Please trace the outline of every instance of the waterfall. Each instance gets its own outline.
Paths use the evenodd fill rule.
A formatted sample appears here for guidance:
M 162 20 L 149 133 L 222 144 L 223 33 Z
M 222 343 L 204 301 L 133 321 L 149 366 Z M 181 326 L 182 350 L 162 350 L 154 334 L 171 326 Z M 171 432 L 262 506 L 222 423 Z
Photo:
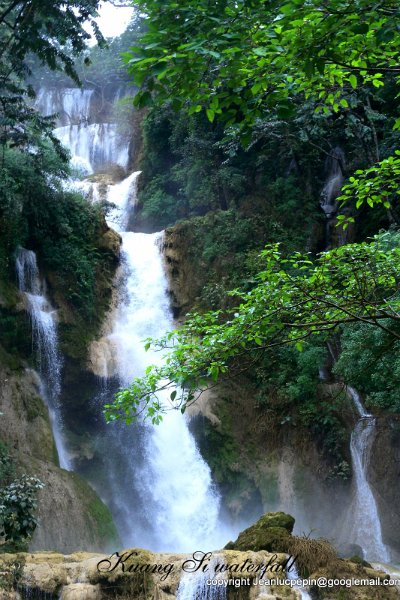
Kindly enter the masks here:
M 301 579 L 301 578 L 298 572 L 295 564 L 292 564 L 290 569 L 286 573 L 287 578 L 292 581 Z M 310 595 L 307 590 L 306 591 L 302 585 L 294 585 L 294 589 L 298 590 L 300 594 L 302 600 L 312 600 L 311 596 Z
M 222 547 L 233 535 L 225 531 L 219 522 L 220 499 L 213 484 L 209 467 L 203 460 L 188 427 L 187 418 L 178 411 L 171 410 L 159 426 L 137 423 L 131 426 L 118 422 L 105 426 L 102 414 L 103 404 L 111 402 L 118 387 L 129 385 L 134 377 L 141 376 L 147 365 L 161 360 L 159 354 L 145 352 L 143 340 L 148 337 L 160 337 L 173 326 L 167 292 L 167 283 L 159 246 L 162 234 L 146 234 L 127 231 L 134 206 L 138 176 L 136 171 L 117 184 L 107 186 L 107 200 L 115 206 L 108 218 L 109 225 L 119 232 L 122 238 L 121 264 L 114 283 L 117 291 L 113 309 L 104 325 L 103 337 L 91 344 L 90 357 L 93 370 L 99 377 L 99 386 L 92 403 L 95 432 L 92 439 L 95 450 L 95 463 L 91 464 L 76 461 L 75 468 L 80 469 L 110 507 L 124 546 L 142 546 L 157 551 L 189 551 Z M 127 143 L 123 144 L 113 123 L 89 123 L 91 96 L 67 90 L 68 102 L 63 96 L 63 92 L 47 97 L 44 92 L 39 95 L 38 106 L 49 113 L 55 112 L 57 104 L 68 117 L 60 121 L 55 133 L 74 156 L 74 163 L 87 172 L 98 171 L 106 163 L 126 165 L 128 160 Z M 100 196 L 97 184 L 80 181 L 77 187 L 94 200 Z
M 82 90 L 79 88 L 63 88 L 62 90 L 54 89 L 40 88 L 36 101 L 36 106 L 42 115 L 47 116 L 58 115 L 58 121 L 60 125 L 65 125 L 78 124 L 89 121 L 90 113 L 90 108 L 93 91 L 88 89 Z
M 109 500 L 125 544 L 149 547 L 153 550 L 186 551 L 201 548 L 215 548 L 226 542 L 228 536 L 218 522 L 220 499 L 212 484 L 210 470 L 201 457 L 188 427 L 187 419 L 179 411 L 171 410 L 159 426 L 138 425 L 128 427 L 120 423 L 109 425 L 101 442 L 107 450 L 102 453 L 111 458 L 106 467 L 104 476 L 114 492 Z M 166 290 L 167 283 L 159 247 L 162 234 L 133 233 L 125 230 L 134 205 L 138 171 L 121 182 L 109 188 L 108 200 L 116 206 L 109 218 L 109 223 L 122 235 L 122 273 L 119 277 L 119 301 L 111 314 L 111 321 L 107 326 L 108 333 L 92 345 L 92 363 L 97 365 L 95 371 L 105 379 L 115 377 L 120 385 L 127 385 L 136 377 L 142 375 L 148 363 L 159 363 L 161 356 L 144 351 L 143 340 L 148 337 L 159 337 L 173 327 Z M 100 401 L 104 404 L 104 393 Z
M 82 174 L 87 175 L 97 171 L 97 172 L 111 164 L 116 164 L 124 168 L 126 167 L 128 160 L 128 148 L 124 142 L 120 138 L 116 125 L 109 123 L 98 123 L 92 124 L 83 123 L 60 127 L 53 131 L 63 145 L 69 148 L 72 155 L 71 160 L 72 167 Z
M 368 481 L 368 471 L 372 446 L 376 432 L 376 422 L 374 417 L 367 412 L 357 391 L 348 385 L 346 390 L 352 399 L 358 414 L 359 418 L 352 432 L 350 446 L 355 489 L 354 497 L 350 513 L 352 535 L 348 537 L 362 548 L 364 559 L 371 561 L 390 562 L 390 554 L 382 539 L 381 525 L 377 505 L 371 488 Z
M 70 464 L 63 440 L 61 415 L 59 401 L 61 374 L 61 361 L 58 349 L 57 328 L 54 310 L 46 297 L 40 277 L 35 252 L 23 248 L 19 248 L 16 259 L 16 269 L 19 289 L 25 295 L 27 310 L 31 319 L 33 345 L 38 358 L 41 378 L 41 394 L 47 403 L 54 437 L 61 467 L 70 471 Z
M 215 555 L 208 564 L 208 568 L 206 572 L 198 571 L 194 573 L 183 573 L 176 594 L 176 600 L 227 600 L 227 587 L 225 584 L 226 577 L 223 573 L 215 572 L 218 561 Z M 214 582 L 212 585 L 206 583 L 210 580 Z M 221 560 L 222 565 L 225 561 Z
M 325 214 L 327 219 L 331 219 L 335 214 L 337 210 L 337 204 L 336 200 L 340 194 L 344 179 L 343 171 L 344 167 L 344 153 L 340 148 L 336 148 L 331 151 L 331 155 L 326 158 L 325 169 L 327 176 L 321 195 L 320 205 Z
M 82 90 L 78 88 L 65 88 L 61 90 L 42 88 L 38 94 L 35 106 L 44 116 L 57 115 L 57 128 L 53 131 L 62 144 L 71 151 L 71 166 L 82 176 L 88 175 L 115 164 L 125 169 L 129 161 L 128 145 L 124 136 L 119 130 L 115 123 L 107 122 L 92 122 L 92 107 L 94 100 L 94 90 Z M 114 101 L 119 99 L 121 90 L 117 89 Z

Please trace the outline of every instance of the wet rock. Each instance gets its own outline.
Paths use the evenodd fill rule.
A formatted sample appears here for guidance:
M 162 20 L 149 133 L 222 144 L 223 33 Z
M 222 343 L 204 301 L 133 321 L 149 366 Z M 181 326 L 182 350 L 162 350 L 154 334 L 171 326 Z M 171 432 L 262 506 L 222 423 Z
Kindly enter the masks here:
M 122 240 L 120 235 L 112 229 L 108 229 L 100 238 L 98 244 L 98 248 L 103 251 L 110 252 L 117 260 L 119 257 Z
M 78 583 L 74 584 L 71 584 L 64 587 L 60 596 L 60 600 L 102 600 L 102 593 L 99 585 L 93 585 L 82 583 Z
M 244 551 L 251 550 L 256 552 L 261 550 L 287 552 L 290 541 L 290 535 L 293 530 L 295 521 L 293 517 L 282 512 L 275 513 L 267 513 L 260 518 L 255 524 L 241 532 L 235 542 L 231 542 L 224 548 L 229 549 L 235 549 Z

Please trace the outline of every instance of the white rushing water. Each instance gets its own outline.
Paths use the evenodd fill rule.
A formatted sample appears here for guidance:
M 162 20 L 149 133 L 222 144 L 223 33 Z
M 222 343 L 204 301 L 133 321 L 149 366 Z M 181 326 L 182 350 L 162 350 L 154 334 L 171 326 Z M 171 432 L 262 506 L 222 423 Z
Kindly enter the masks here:
M 374 417 L 367 412 L 357 391 L 348 385 L 347 390 L 359 415 L 359 419 L 352 432 L 350 446 L 354 479 L 354 497 L 350 512 L 350 536 L 347 532 L 348 538 L 354 543 L 359 545 L 363 551 L 363 558 L 369 561 L 390 562 L 390 553 L 382 538 L 382 532 L 378 509 L 371 487 L 368 481 L 368 471 L 372 446 L 376 432 L 376 422 Z
M 62 144 L 70 150 L 72 167 L 81 175 L 89 175 L 111 164 L 126 168 L 129 157 L 128 147 L 125 137 L 114 122 L 91 122 L 91 108 L 94 96 L 94 90 L 82 90 L 78 88 L 50 89 L 42 88 L 37 95 L 36 107 L 44 116 L 57 115 L 58 127 L 53 131 Z M 117 89 L 115 95 L 115 100 L 119 99 L 121 90 Z
M 336 148 L 331 151 L 331 155 L 327 157 L 325 167 L 327 177 L 321 194 L 320 203 L 322 209 L 329 220 L 336 212 L 338 207 L 337 200 L 341 190 L 344 180 L 343 170 L 344 160 L 344 153 L 340 148 Z
M 61 467 L 68 470 L 71 468 L 62 433 L 62 422 L 59 401 L 61 386 L 61 362 L 58 349 L 57 328 L 55 312 L 45 295 L 43 283 L 41 282 L 37 265 L 35 252 L 19 247 L 16 260 L 16 268 L 19 287 L 20 291 L 24 293 L 26 299 L 27 309 L 31 320 L 33 344 L 38 358 L 41 378 L 41 393 L 48 405 L 52 428 Z
M 186 419 L 180 411 L 170 410 L 159 426 L 141 425 L 134 429 L 121 426 L 108 426 L 113 452 L 124 453 L 125 466 L 123 474 L 109 468 L 110 482 L 118 493 L 118 508 L 123 539 L 125 543 L 149 547 L 154 550 L 187 551 L 204 548 L 216 548 L 226 543 L 227 539 L 218 520 L 220 499 L 213 486 L 209 468 L 200 456 Z M 160 362 L 161 357 L 157 354 L 145 351 L 143 341 L 147 337 L 160 337 L 173 326 L 166 289 L 167 283 L 159 247 L 162 233 L 150 234 L 128 232 L 124 230 L 134 203 L 138 173 L 134 173 L 119 184 L 110 187 L 107 199 L 117 205 L 108 222 L 123 236 L 122 255 L 124 275 L 121 279 L 120 302 L 111 315 L 110 333 L 97 343 L 96 358 L 99 373 L 104 376 L 116 376 L 121 385 L 128 385 L 134 378 L 143 374 L 147 364 Z M 142 524 L 132 508 L 132 493 L 142 515 Z M 138 449 L 134 437 L 140 439 Z
M 61 127 L 54 130 L 55 134 L 63 145 L 69 148 L 71 152 L 71 164 L 76 170 L 84 175 L 90 174 L 110 164 L 116 164 L 124 168 L 126 167 L 128 160 L 128 148 L 120 138 L 116 124 L 109 123 L 95 123 L 93 124 L 83 123 L 81 124 L 73 124 Z
M 64 88 L 60 90 L 54 89 L 41 88 L 38 93 L 36 101 L 36 106 L 43 116 L 50 116 L 57 113 L 60 125 L 80 124 L 89 121 L 91 101 L 93 94 L 93 90 L 82 90 L 79 88 Z
M 183 572 L 176 594 L 176 600 L 226 600 L 227 596 L 227 585 L 224 585 L 229 574 L 225 573 L 216 572 L 216 567 L 218 563 L 217 555 L 209 563 L 206 573 L 200 569 L 194 573 L 187 573 Z M 211 585 L 206 582 L 211 580 L 215 583 Z M 219 562 L 224 563 L 223 557 Z
M 288 579 L 293 581 L 297 580 L 299 581 L 302 579 L 298 572 L 298 571 L 295 564 L 292 564 L 290 569 L 286 573 Z M 311 596 L 307 590 L 301 585 L 297 584 L 298 585 L 294 585 L 294 589 L 298 590 L 301 596 L 301 600 L 312 600 Z

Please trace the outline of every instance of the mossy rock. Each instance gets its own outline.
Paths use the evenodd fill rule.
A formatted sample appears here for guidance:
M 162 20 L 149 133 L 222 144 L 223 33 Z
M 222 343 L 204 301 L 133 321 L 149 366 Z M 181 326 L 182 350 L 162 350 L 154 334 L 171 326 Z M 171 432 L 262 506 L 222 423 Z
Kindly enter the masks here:
M 255 524 L 241 532 L 235 542 L 230 542 L 224 549 L 232 549 L 246 551 L 256 551 L 264 550 L 272 552 L 286 552 L 289 545 L 294 525 L 295 519 L 283 512 L 267 513 L 260 518 Z
M 355 555 L 348 559 L 351 562 L 356 564 L 361 565 L 364 567 L 370 568 L 372 569 L 373 568 L 371 564 L 363 559 L 363 558 L 357 555 Z
M 287 514 L 283 512 L 277 512 L 273 513 L 266 513 L 249 529 L 254 528 L 263 529 L 272 527 L 277 528 L 277 527 L 286 529 L 290 533 L 292 533 L 294 528 L 295 520 L 292 516 Z

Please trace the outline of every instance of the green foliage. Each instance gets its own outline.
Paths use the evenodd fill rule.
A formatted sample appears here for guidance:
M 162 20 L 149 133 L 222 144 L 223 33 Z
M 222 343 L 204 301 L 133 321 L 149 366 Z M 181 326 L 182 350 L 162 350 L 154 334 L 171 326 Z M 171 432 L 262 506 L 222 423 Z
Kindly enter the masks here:
M 336 138 L 339 133 L 339 124 L 334 127 L 323 117 L 319 118 L 317 127 L 309 107 L 303 110 L 300 106 L 296 122 L 260 122 L 254 131 L 252 144 L 245 151 L 237 142 L 224 140 L 224 130 L 216 125 L 210 125 L 201 113 L 188 117 L 183 110 L 176 115 L 168 105 L 151 111 L 144 121 L 144 144 L 140 166 L 142 170 L 138 203 L 139 215 L 150 229 L 159 229 L 194 216 L 205 216 L 209 211 L 236 210 L 244 221 L 251 217 L 256 233 L 259 250 L 268 241 L 289 241 L 293 250 L 304 246 L 312 225 L 318 218 L 315 196 L 322 184 L 317 175 L 322 161 L 312 144 L 320 138 Z M 291 161 L 294 167 L 288 174 Z
M 295 95 L 313 96 L 319 103 L 318 110 L 337 113 L 347 110 L 349 105 L 346 94 L 365 84 L 378 89 L 383 85 L 383 73 L 397 73 L 400 46 L 395 23 L 399 16 L 399 7 L 391 0 L 385 0 L 377 4 L 367 0 L 332 0 L 324 5 L 319 1 L 280 0 L 272 4 L 264 2 L 220 2 L 211 4 L 205 0 L 196 0 L 189 3 L 178 3 L 173 0 L 139 0 L 138 5 L 146 16 L 147 31 L 125 57 L 130 72 L 136 84 L 142 88 L 136 99 L 137 106 L 169 100 L 179 109 L 186 101 L 191 115 L 204 109 L 211 123 L 217 117 L 229 125 L 242 122 L 248 125 L 272 110 L 284 118 L 291 114 Z
M 143 218 L 149 221 L 157 226 L 161 221 L 160 227 L 171 225 L 178 220 L 179 216 L 177 204 L 175 198 L 170 194 L 165 191 L 163 183 L 163 178 L 158 177 L 151 180 L 149 185 L 144 188 L 140 195 L 140 200 L 143 206 L 142 213 Z
M 26 542 L 30 539 L 37 525 L 37 521 L 34 514 L 37 507 L 36 496 L 38 490 L 45 486 L 36 478 L 23 475 L 18 479 L 0 491 L 0 514 L 1 532 L 6 541 L 11 541 L 14 543 Z
M 91 47 L 83 47 L 74 58 L 73 68 L 80 82 L 86 87 L 94 87 L 103 91 L 110 88 L 115 92 L 115 87 L 128 84 L 129 80 L 120 54 L 129 46 L 136 43 L 138 37 L 142 31 L 142 23 L 141 16 L 135 11 L 126 30 L 120 36 L 108 39 L 106 43 L 101 43 Z M 59 88 L 69 87 L 71 82 L 69 74 L 64 71 L 53 72 L 48 64 L 42 64 L 38 57 L 30 56 L 28 61 L 31 73 L 30 80 L 36 89 L 44 82 L 51 82 L 52 86 Z
M 400 151 L 396 151 L 394 156 L 390 156 L 377 164 L 365 170 L 356 170 L 355 175 L 349 178 L 349 183 L 343 187 L 342 193 L 338 200 L 343 205 L 350 202 L 355 202 L 356 210 L 366 204 L 372 208 L 381 204 L 389 211 L 394 221 L 398 222 L 398 218 L 396 214 L 396 209 L 398 206 L 398 199 L 400 183 Z M 343 228 L 350 222 L 354 222 L 354 218 L 340 215 L 339 222 L 343 223 Z
M 297 253 L 285 259 L 274 245 L 263 251 L 264 269 L 258 276 L 258 283 L 248 293 L 235 290 L 230 294 L 238 299 L 237 306 L 224 312 L 220 310 L 190 316 L 181 329 L 169 333 L 159 340 L 148 340 L 147 347 L 167 352 L 163 365 L 147 367 L 145 377 L 135 379 L 131 387 L 118 393 L 112 405 L 107 405 L 105 410 L 108 421 L 122 418 L 130 422 L 140 414 L 148 415 L 150 409 L 153 420 L 170 406 L 184 411 L 187 403 L 193 401 L 197 392 L 229 374 L 247 369 L 259 361 L 267 349 L 289 345 L 302 352 L 306 340 L 315 335 L 330 337 L 341 325 L 357 322 L 365 323 L 386 332 L 395 339 L 400 339 L 397 329 L 399 300 L 396 296 L 400 266 L 400 249 L 396 247 L 389 249 L 390 233 L 377 236 L 371 242 L 344 246 L 323 253 L 313 262 L 309 256 Z M 178 386 L 179 394 L 173 392 L 168 403 L 164 404 L 157 394 L 159 390 L 171 390 Z
M 85 48 L 86 42 L 90 36 L 82 26 L 86 22 L 90 24 L 99 43 L 104 43 L 103 38 L 94 19 L 97 14 L 98 0 L 73 0 L 66 6 L 64 2 L 36 1 L 23 0 L 14 2 L 4 0 L 0 2 L 0 137 L 0 144 L 10 143 L 24 151 L 35 145 L 37 138 L 43 135 L 51 138 L 61 154 L 61 148 L 56 138 L 51 134 L 52 119 L 40 116 L 32 106 L 32 100 L 35 96 L 32 86 L 26 83 L 27 77 L 31 74 L 30 57 L 35 55 L 41 64 L 45 64 L 52 70 L 63 70 L 78 83 L 78 78 L 74 65 L 73 58 Z
M 294 346 L 288 345 L 277 347 L 265 352 L 254 372 L 253 378 L 257 387 L 257 401 L 264 414 L 274 414 L 275 427 L 294 427 L 310 432 L 330 463 L 334 463 L 332 476 L 344 476 L 343 464 L 339 469 L 339 464 L 344 461 L 343 449 L 347 434 L 341 418 L 341 414 L 346 401 L 344 394 L 330 394 L 321 387 L 320 369 L 326 362 L 327 351 L 323 336 L 316 335 L 304 343 L 302 352 L 298 352 Z
M 29 541 L 37 525 L 37 521 L 35 517 L 35 512 L 37 507 L 36 498 L 37 491 L 45 486 L 35 477 L 30 477 L 26 475 L 16 476 L 16 472 L 15 465 L 5 445 L 0 442 L 0 535 L 4 538 L 7 543 L 7 549 L 11 551 L 22 548 L 25 543 Z
M 320 1 L 280 0 L 272 4 L 263 2 L 216 3 L 212 6 L 205 0 L 197 0 L 183 5 L 170 0 L 139 0 L 147 28 L 136 44 L 124 56 L 131 76 L 140 89 L 135 98 L 136 106 L 158 105 L 162 107 L 166 103 L 175 110 L 183 110 L 191 119 L 208 118 L 211 130 L 221 123 L 229 140 L 240 134 L 244 147 L 250 147 L 262 135 L 276 136 L 278 127 L 281 146 L 288 144 L 295 157 L 299 140 L 321 149 L 328 141 L 321 125 L 325 120 L 331 128 L 339 125 L 341 138 L 351 139 L 359 155 L 361 147 L 366 156 L 365 164 L 356 164 L 360 177 L 351 179 L 344 195 L 358 205 L 383 203 L 389 210 L 389 218 L 397 223 L 396 214 L 389 205 L 398 179 L 388 184 L 397 160 L 389 157 L 363 175 L 359 172 L 380 159 L 380 128 L 400 127 L 398 104 L 399 62 L 400 45 L 394 24 L 400 9 L 392 0 L 385 0 L 377 5 L 368 0 L 332 0 L 322 5 Z M 193 160 L 190 168 L 176 170 L 180 193 L 191 178 L 194 184 L 186 188 L 186 216 L 190 216 L 189 203 L 201 210 L 215 210 L 214 197 L 218 186 L 218 168 L 205 169 L 211 158 L 199 161 Z M 344 229 L 355 219 L 346 213 L 338 218 Z M 227 169 L 225 181 L 234 182 L 234 174 Z M 390 145 L 382 154 L 387 157 L 397 146 Z M 382 98 L 388 106 L 384 115 L 380 114 Z M 384 86 L 389 85 L 390 101 Z M 228 187 L 228 207 L 232 195 Z M 365 179 L 367 186 L 358 186 Z
M 367 407 L 379 411 L 383 409 L 398 413 L 400 409 L 400 401 L 398 392 L 400 383 L 400 377 L 399 342 L 383 330 L 362 324 L 357 324 L 344 329 L 341 340 L 342 346 L 342 352 L 334 369 L 336 374 L 362 393 Z
M 30 223 L 31 234 L 47 269 L 56 273 L 62 290 L 67 300 L 77 307 L 87 317 L 91 317 L 94 310 L 95 298 L 95 281 L 97 265 L 101 257 L 96 244 L 103 222 L 103 217 L 98 206 L 89 204 L 87 200 L 77 193 L 59 191 L 44 197 L 41 203 L 30 203 L 27 209 Z
M 38 151 L 30 153 L 23 153 L 18 150 L 5 147 L 0 165 L 0 221 L 4 224 L 0 243 L 0 276 L 7 280 L 13 271 L 13 253 L 18 245 L 28 245 L 36 249 L 45 268 L 49 271 L 56 271 L 60 279 L 60 287 L 68 301 L 74 305 L 87 317 L 91 317 L 94 310 L 94 288 L 96 271 L 100 258 L 96 245 L 104 222 L 104 218 L 98 207 L 91 205 L 77 193 L 64 191 L 60 182 L 68 174 L 67 166 L 48 142 L 38 141 Z

